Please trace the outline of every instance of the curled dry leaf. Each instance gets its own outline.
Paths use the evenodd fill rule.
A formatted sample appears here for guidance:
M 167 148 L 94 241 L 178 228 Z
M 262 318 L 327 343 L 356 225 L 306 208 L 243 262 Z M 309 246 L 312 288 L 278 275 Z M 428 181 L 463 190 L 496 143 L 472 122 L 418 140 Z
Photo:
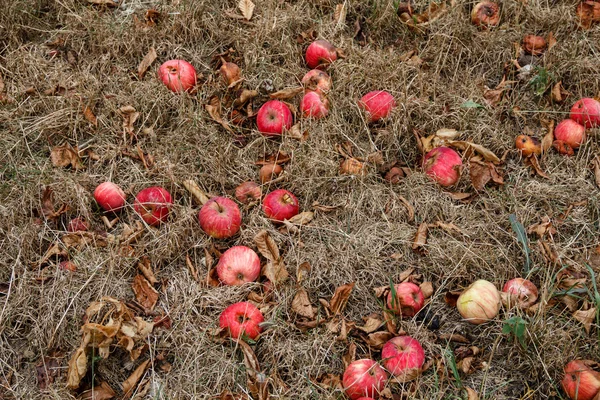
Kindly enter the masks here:
M 138 274 L 135 277 L 132 284 L 132 288 L 135 294 L 137 302 L 144 307 L 146 311 L 152 311 L 157 303 L 159 295 L 157 291 L 143 275 Z
M 385 343 L 389 341 L 390 339 L 394 337 L 393 333 L 386 331 L 380 331 L 378 332 L 371 333 L 365 338 L 365 342 L 372 348 L 377 350 L 381 350 Z
M 354 158 L 349 158 L 342 161 L 339 168 L 340 174 L 349 175 L 365 176 L 367 174 L 367 170 L 365 164 Z
M 216 96 L 210 97 L 209 103 L 205 105 L 205 109 L 213 120 L 221 125 L 225 129 L 230 133 L 234 133 L 232 129 L 227 122 L 223 120 L 221 112 L 221 104 L 220 99 Z
M 305 88 L 301 87 L 297 87 L 295 88 L 290 88 L 281 90 L 271 94 L 268 96 L 272 99 L 284 100 L 288 100 L 303 92 Z
M 142 80 L 147 72 L 150 66 L 153 64 L 157 57 L 157 55 L 156 51 L 154 47 L 150 47 L 149 51 L 148 52 L 144 57 L 138 66 L 138 77 L 141 81 Z
M 131 137 L 135 135 L 134 124 L 139 117 L 140 113 L 136 111 L 134 107 L 130 105 L 120 107 L 119 111 L 123 119 L 123 123 L 122 123 L 124 135 L 128 135 Z
M 120 4 L 119 3 L 118 1 L 110 0 L 87 0 L 88 3 L 93 5 L 111 7 L 116 7 Z
M 551 97 L 552 101 L 559 104 L 565 101 L 571 94 L 564 89 L 562 85 L 562 81 L 560 81 L 554 85 L 551 91 Z
M 449 141 L 447 144 L 460 150 L 466 151 L 470 149 L 474 150 L 475 152 L 479 154 L 487 161 L 495 163 L 499 163 L 501 160 L 492 152 L 486 148 L 478 144 L 466 141 Z
M 300 316 L 313 320 L 316 314 L 315 310 L 311 304 L 308 294 L 305 289 L 301 288 L 297 290 L 297 291 L 292 302 L 291 308 L 293 312 L 294 312 Z
M 341 4 L 337 4 L 334 11 L 333 20 L 337 27 L 341 27 L 346 24 L 346 17 L 348 9 L 348 8 L 345 2 Z
M 52 220 L 56 219 L 61 215 L 68 211 L 71 208 L 66 204 L 62 204 L 57 211 L 54 209 L 53 194 L 53 189 L 47 185 L 42 193 L 41 206 L 42 215 L 48 220 Z
M 433 286 L 432 282 L 428 281 L 421 283 L 420 288 L 422 292 L 425 299 L 426 299 L 432 296 L 434 292 Z
M 552 146 L 552 145 L 554 141 L 554 122 L 552 119 L 551 121 L 545 122 L 544 125 L 546 125 L 547 129 L 547 133 L 546 134 L 543 138 L 541 144 L 541 149 L 543 153 L 547 152 Z
M 92 389 L 87 390 L 83 392 L 78 396 L 78 400 L 109 400 L 115 398 L 116 394 L 110 385 L 107 382 L 103 381 L 98 385 L 97 385 Z
M 424 222 L 419 225 L 412 243 L 412 250 L 421 254 L 426 254 L 427 251 L 424 247 L 427 242 L 428 233 L 428 229 L 429 225 Z
M 301 283 L 302 281 L 306 279 L 311 270 L 311 265 L 307 262 L 303 262 L 297 267 L 296 276 L 297 283 Z
M 242 14 L 244 18 L 248 21 L 250 21 L 253 15 L 253 12 L 255 8 L 255 4 L 250 0 L 239 0 L 238 5 L 238 7 Z
M 308 130 L 302 131 L 298 122 L 297 124 L 293 125 L 290 129 L 284 132 L 284 136 L 290 137 L 293 139 L 298 140 L 302 142 L 307 140 L 309 136 L 309 134 Z
M 383 322 L 380 315 L 375 313 L 363 318 L 364 322 L 364 326 L 357 326 L 357 330 L 358 329 L 368 334 L 377 331 L 380 327 L 384 325 L 384 320 Z
M 337 287 L 329 303 L 329 309 L 334 316 L 343 312 L 348 302 L 350 295 L 355 284 L 354 282 Z
M 487 184 L 487 183 L 491 181 L 501 186 L 504 183 L 503 178 L 498 171 L 497 166 L 490 162 L 482 162 L 475 159 L 471 159 L 470 164 L 469 173 L 472 184 L 475 190 L 482 191 Z
M 82 112 L 84 116 L 85 119 L 94 126 L 97 127 L 97 119 L 95 115 L 90 106 L 86 105 L 82 105 Z
M 263 276 L 264 276 L 275 285 L 279 284 L 283 282 L 287 279 L 289 275 L 286 269 L 286 267 L 282 260 L 277 261 L 270 261 L 266 263 L 263 267 L 261 272 Z
M 132 396 L 142 376 L 144 375 L 150 364 L 150 360 L 146 360 L 138 366 L 130 376 L 124 381 L 122 385 L 123 391 L 123 399 L 127 399 Z
M 79 156 L 77 147 L 73 147 L 67 143 L 66 145 L 54 147 L 51 151 L 50 156 L 51 161 L 54 166 L 61 167 L 66 167 L 71 166 L 74 170 L 84 169 L 85 167 L 82 162 Z
M 246 367 L 247 383 L 248 388 L 255 399 L 260 400 L 268 400 L 269 398 L 268 383 L 266 375 L 260 371 L 260 365 L 256 356 L 251 347 L 243 340 L 233 339 L 237 346 L 242 352 L 244 356 L 244 363 Z
M 453 333 L 451 334 L 443 334 L 439 335 L 439 339 L 446 340 L 454 342 L 466 344 L 470 343 L 470 341 L 465 337 L 462 335 Z
M 549 177 L 541 168 L 539 161 L 535 155 L 530 156 L 525 159 L 525 164 L 531 166 L 536 174 L 543 178 L 548 179 L 549 179 Z
M 266 230 L 261 230 L 255 235 L 254 240 L 258 250 L 264 257 L 270 261 L 276 262 L 280 260 L 280 254 L 277 245 L 274 240 L 269 234 Z
M 352 362 L 356 360 L 356 350 L 357 348 L 355 343 L 351 342 L 348 347 L 348 349 L 346 353 L 342 356 L 342 360 L 344 364 L 344 368 L 347 368 Z
M 68 365 L 67 380 L 67 387 L 71 389 L 78 389 L 80 382 L 85 375 L 87 371 L 87 358 L 86 351 L 85 347 L 79 347 L 73 355 L 70 360 Z
M 295 225 L 299 225 L 301 226 L 306 225 L 312 221 L 314 217 L 314 212 L 310 211 L 306 211 L 298 214 L 294 216 L 288 220 L 291 224 Z
M 541 222 L 537 224 L 533 224 L 528 227 L 527 232 L 529 234 L 536 233 L 539 238 L 543 238 L 546 234 L 555 235 L 557 232 L 553 225 L 551 219 L 547 216 L 543 216 Z
M 258 96 L 258 91 L 254 90 L 241 89 L 239 96 L 234 100 L 232 106 L 239 109 L 241 108 L 254 98 Z
M 573 316 L 575 319 L 583 324 L 586 332 L 588 335 L 590 332 L 591 326 L 594 321 L 596 317 L 596 308 L 591 308 L 587 310 L 578 310 L 573 313 Z
M 467 400 L 479 400 L 479 396 L 478 393 L 474 390 L 468 387 L 465 388 L 465 389 L 467 393 Z

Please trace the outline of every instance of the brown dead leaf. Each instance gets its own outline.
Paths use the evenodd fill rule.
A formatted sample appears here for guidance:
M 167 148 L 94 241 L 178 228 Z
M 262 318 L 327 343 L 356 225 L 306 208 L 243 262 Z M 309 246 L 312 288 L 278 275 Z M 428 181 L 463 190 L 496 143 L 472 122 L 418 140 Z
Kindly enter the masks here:
M 309 136 L 309 134 L 308 130 L 301 131 L 300 127 L 300 123 L 296 123 L 298 124 L 293 125 L 290 129 L 284 132 L 284 136 L 288 136 L 292 138 L 293 139 L 298 140 L 302 142 L 307 140 Z
M 467 393 L 467 400 L 479 400 L 479 396 L 478 393 L 474 390 L 468 387 L 465 388 L 465 389 Z
M 598 186 L 600 189 L 600 156 L 597 155 L 592 162 L 592 163 L 594 170 L 594 175 L 596 186 Z
M 539 238 L 543 238 L 546 234 L 555 235 L 557 232 L 552 223 L 551 219 L 547 215 L 543 217 L 541 223 L 530 225 L 527 229 L 528 234 L 536 233 Z
M 550 32 L 549 32 L 546 38 L 546 41 L 548 45 L 548 50 L 552 49 L 557 43 L 557 41 L 552 31 Z
M 225 129 L 230 133 L 234 133 L 232 129 L 227 122 L 223 120 L 221 112 L 222 107 L 221 106 L 221 100 L 216 96 L 210 97 L 209 103 L 205 105 L 205 109 L 213 120 L 221 125 Z
M 421 283 L 420 287 L 424 297 L 426 299 L 432 296 L 434 292 L 433 286 L 432 282 L 428 281 Z
M 400 195 L 396 195 L 396 196 L 402 203 L 407 209 L 408 215 L 408 221 L 411 222 L 414 220 L 415 212 L 414 207 L 409 203 L 407 199 Z
M 157 303 L 159 295 L 155 288 L 153 287 L 143 275 L 138 274 L 134 278 L 132 285 L 132 288 L 135 294 L 136 300 L 144 307 L 146 311 L 152 311 Z
M 445 295 L 444 299 L 446 303 L 449 307 L 455 307 L 457 302 L 458 298 L 462 292 L 463 291 L 447 291 Z
M 255 4 L 250 0 L 239 0 L 238 5 L 238 7 L 244 17 L 247 21 L 250 21 L 253 15 L 253 12 L 255 8 Z
M 48 220 L 55 220 L 61 215 L 68 211 L 71 208 L 66 204 L 62 204 L 57 211 L 54 210 L 53 193 L 52 187 L 46 186 L 42 192 L 41 207 L 42 215 Z
M 271 99 L 286 100 L 290 99 L 303 92 L 305 88 L 301 87 L 297 87 L 295 88 L 290 88 L 281 90 L 271 94 L 269 96 Z
M 77 147 L 73 147 L 68 144 L 63 145 L 55 147 L 51 150 L 50 157 L 52 164 L 57 167 L 66 167 L 70 166 L 76 170 L 84 169 L 85 167 L 82 162 L 79 156 Z
M 192 262 L 190 257 L 186 253 L 186 264 L 188 268 L 193 279 L 198 283 L 200 283 L 200 281 L 197 269 L 193 263 Z
M 429 225 L 424 222 L 419 225 L 412 243 L 412 250 L 418 253 L 423 255 L 427 253 L 426 249 L 424 247 L 427 242 L 428 233 L 428 229 Z
M 127 105 L 120 108 L 119 111 L 123 119 L 123 123 L 122 123 L 124 135 L 131 137 L 135 136 L 135 131 L 134 124 L 139 117 L 140 113 L 136 111 L 134 107 L 130 105 Z
M 447 194 L 453 199 L 459 201 L 464 201 L 462 202 L 468 201 L 473 197 L 473 193 L 455 192 L 448 192 Z
M 448 141 L 447 144 L 460 150 L 465 151 L 471 149 L 483 157 L 487 161 L 495 163 L 499 163 L 501 160 L 492 152 L 486 148 L 478 144 L 466 141 Z
M 306 211 L 298 214 L 287 220 L 290 223 L 294 225 L 298 225 L 302 226 L 306 225 L 312 221 L 314 217 L 314 212 L 310 211 Z
M 130 376 L 124 381 L 122 385 L 123 393 L 123 399 L 127 399 L 131 397 L 135 391 L 137 385 L 141 378 L 145 373 L 149 366 L 151 360 L 146 360 L 138 366 Z
M 276 262 L 280 260 L 280 254 L 277 245 L 274 240 L 269 234 L 266 230 L 262 230 L 256 234 L 254 238 L 254 241 L 260 253 L 266 258 L 271 261 Z
M 573 316 L 575 319 L 583 324 L 586 332 L 588 335 L 590 332 L 591 326 L 594 321 L 596 317 L 596 308 L 591 308 L 587 310 L 578 310 L 573 313 Z
M 95 115 L 90 106 L 86 105 L 82 105 L 82 112 L 84 116 L 84 118 L 94 126 L 97 127 L 97 119 Z
M 269 400 L 268 384 L 266 375 L 261 372 L 260 365 L 256 356 L 252 349 L 244 340 L 232 339 L 241 350 L 244 356 L 244 363 L 246 368 L 247 380 L 247 386 L 254 398 L 258 400 Z
M 556 103 L 560 104 L 564 102 L 571 94 L 564 89 L 562 85 L 562 81 L 560 81 L 554 85 L 551 91 L 551 100 Z
M 337 287 L 329 303 L 329 308 L 333 315 L 339 314 L 343 312 L 346 306 L 355 283 L 353 282 Z
M 378 350 L 382 349 L 385 343 L 387 343 L 390 339 L 394 337 L 393 333 L 386 331 L 375 332 L 370 334 L 365 338 L 365 342 L 372 348 Z
M 536 174 L 543 178 L 548 179 L 549 179 L 549 177 L 541 168 L 539 161 L 535 155 L 530 156 L 525 159 L 525 164 L 531 166 Z
M 112 399 L 117 395 L 107 382 L 103 381 L 99 384 L 101 385 L 96 386 L 91 389 L 85 391 L 79 395 L 78 400 L 108 400 Z
M 341 376 L 327 373 L 323 373 L 318 377 L 310 380 L 314 382 L 319 386 L 328 389 L 336 389 L 343 390 L 342 381 Z
M 55 378 L 60 375 L 60 363 L 59 358 L 55 357 L 48 357 L 44 356 L 36 365 L 37 383 L 40 390 L 45 390 L 53 383 Z
M 143 256 L 139 261 L 137 265 L 138 268 L 151 285 L 158 283 L 158 281 L 155 276 L 152 269 L 150 260 L 147 256 Z
M 71 389 L 77 389 L 79 386 L 81 380 L 85 375 L 87 371 L 87 357 L 85 347 L 79 347 L 75 352 L 71 358 L 69 362 L 67 376 L 67 387 Z
M 263 276 L 264 276 L 275 285 L 279 284 L 283 282 L 287 279 L 289 275 L 287 271 L 286 267 L 282 260 L 277 261 L 270 261 L 266 263 L 263 267 L 261 272 Z
M 142 80 L 147 72 L 150 66 L 153 64 L 157 57 L 157 55 L 156 51 L 154 47 L 150 47 L 149 51 L 148 52 L 144 57 L 138 66 L 138 77 L 141 81 Z
M 542 152 L 545 153 L 551 148 L 554 141 L 554 121 L 552 120 L 545 123 L 544 124 L 547 128 L 548 131 L 542 140 L 541 145 Z
M 315 310 L 312 306 L 307 292 L 302 288 L 297 290 L 296 294 L 293 299 L 291 307 L 292 311 L 301 316 L 313 320 L 315 317 Z
M 232 106 L 235 108 L 240 109 L 243 107 L 250 101 L 259 95 L 258 91 L 254 90 L 243 89 L 239 92 L 239 96 L 233 101 Z
M 348 347 L 348 349 L 346 353 L 342 356 L 342 360 L 344 364 L 344 368 L 347 368 L 350 364 L 356 360 L 356 350 L 357 348 L 355 343 L 351 342 Z
M 480 162 L 476 162 L 470 161 L 469 174 L 473 188 L 478 191 L 482 191 L 486 185 L 491 179 L 491 174 L 489 169 L 486 164 Z
M 296 279 L 297 283 L 301 283 L 307 277 L 311 270 L 311 265 L 307 262 L 302 262 L 297 268 L 296 275 Z
M 454 342 L 467 344 L 471 342 L 468 339 L 462 335 L 452 333 L 454 334 L 443 334 L 439 335 L 439 339 L 446 340 Z
M 578 20 L 579 25 L 582 29 L 586 30 L 591 28 L 593 22 L 597 22 L 600 21 L 600 3 L 593 0 L 589 0 L 587 1 L 583 1 L 578 5 L 576 9 L 576 13 Z
M 363 317 L 364 322 L 364 326 L 357 326 L 357 329 L 361 330 L 368 334 L 377 331 L 384 323 L 381 318 L 381 315 L 374 313 L 366 317 Z

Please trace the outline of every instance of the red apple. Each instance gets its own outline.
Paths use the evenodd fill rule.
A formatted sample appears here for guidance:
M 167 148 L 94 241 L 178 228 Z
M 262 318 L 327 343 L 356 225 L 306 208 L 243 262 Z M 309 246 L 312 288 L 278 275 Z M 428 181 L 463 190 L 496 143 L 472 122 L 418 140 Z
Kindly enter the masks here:
M 251 249 L 245 246 L 234 246 L 224 252 L 220 258 L 216 268 L 219 279 L 226 285 L 238 286 L 248 282 L 253 282 L 259 277 L 261 269 L 260 260 L 257 254 Z
M 367 112 L 368 120 L 370 122 L 374 122 L 387 117 L 396 105 L 396 102 L 393 96 L 389 93 L 385 91 L 372 91 L 363 96 L 358 103 L 359 107 L 363 109 Z
M 398 336 L 391 339 L 383 346 L 381 355 L 384 368 L 395 376 L 402 376 L 414 374 L 414 370 L 420 369 L 424 363 L 425 359 L 424 350 L 417 340 L 409 336 Z
M 521 308 L 527 308 L 533 305 L 537 301 L 538 295 L 538 288 L 530 281 L 523 278 L 515 278 L 508 281 L 504 286 L 502 291 L 509 294 L 511 300 L 511 304 L 517 304 Z
M 423 162 L 423 168 L 426 174 L 432 178 L 441 185 L 447 187 L 455 184 L 460 179 L 460 168 L 462 165 L 462 161 L 460 155 L 452 149 L 447 147 L 437 147 L 428 152 L 425 156 Z
M 472 324 L 482 324 L 496 317 L 500 308 L 501 301 L 499 292 L 493 284 L 485 280 L 477 280 L 466 289 L 459 297 L 457 301 L 457 308 L 462 317 Z
M 265 136 L 278 136 L 282 134 L 284 130 L 288 130 L 292 126 L 293 118 L 291 111 L 285 103 L 277 100 L 270 100 L 263 104 L 259 110 L 256 118 L 258 130 Z
M 239 231 L 242 221 L 240 210 L 235 202 L 225 197 L 215 197 L 206 202 L 198 213 L 198 217 L 200 225 L 203 231 L 213 238 L 220 239 L 228 238 L 233 236 Z
M 259 335 L 262 330 L 260 324 L 264 322 L 264 318 L 261 312 L 256 306 L 249 302 L 238 302 L 227 307 L 220 315 L 219 320 L 220 328 L 228 330 L 229 334 L 232 338 L 242 338 L 245 336 L 254 340 Z
M 196 86 L 196 69 L 188 62 L 184 60 L 170 60 L 159 66 L 158 75 L 159 79 L 172 91 L 177 93 L 178 92 L 190 91 Z
M 300 107 L 304 117 L 311 117 L 317 119 L 323 118 L 328 114 L 330 106 L 329 100 L 318 93 L 314 91 L 307 91 L 303 97 L 301 102 Z
M 361 397 L 357 399 L 355 400 L 374 400 L 373 398 L 369 397 Z
M 402 316 L 407 317 L 413 317 L 424 305 L 424 296 L 419 286 L 410 282 L 403 282 L 394 286 L 395 296 L 394 298 L 392 291 L 389 292 L 387 298 L 387 308 Z
M 97 203 L 106 211 L 117 211 L 125 205 L 126 197 L 124 191 L 117 185 L 111 182 L 105 182 L 96 187 L 94 193 L 94 197 Z
M 299 210 L 299 206 L 298 199 L 290 192 L 284 189 L 278 189 L 271 192 L 264 197 L 262 207 L 265 214 L 269 219 L 280 222 L 286 219 L 289 219 L 298 214 Z
M 143 189 L 137 195 L 134 202 L 134 209 L 146 223 L 152 226 L 156 226 L 167 219 L 172 203 L 172 199 L 170 193 L 162 187 L 157 186 Z
M 262 192 L 260 187 L 256 182 L 248 181 L 241 184 L 236 187 L 235 192 L 235 196 L 237 200 L 244 204 L 247 204 L 253 201 L 261 200 Z
M 500 20 L 500 7 L 496 3 L 489 1 L 482 1 L 474 6 L 471 15 L 471 20 L 474 25 L 479 26 L 483 28 L 490 26 L 495 26 L 499 24 Z
M 72 219 L 71 219 L 68 224 L 67 229 L 68 232 L 78 232 L 87 231 L 89 228 L 89 224 L 84 220 L 81 218 L 77 217 Z
M 344 389 L 348 397 L 352 400 L 357 400 L 363 397 L 369 397 L 373 398 L 378 397 L 379 393 L 384 389 L 388 374 L 378 363 L 370 359 L 360 359 L 351 363 L 344 372 L 342 381 Z
M 516 147 L 521 153 L 524 157 L 528 157 L 533 154 L 537 155 L 541 155 L 542 152 L 541 143 L 537 138 L 524 135 L 520 135 L 516 137 L 515 143 Z
M 306 62 L 309 68 L 314 69 L 318 68 L 321 69 L 325 68 L 332 62 L 336 60 L 338 56 L 336 48 L 332 44 L 325 40 L 316 40 L 309 45 L 307 49 L 305 54 Z
M 560 140 L 569 146 L 574 149 L 578 148 L 585 140 L 586 137 L 585 132 L 585 127 L 571 119 L 567 119 L 560 122 L 556 127 L 554 131 L 554 136 L 556 140 Z
M 592 98 L 582 98 L 575 103 L 571 109 L 570 114 L 570 119 L 571 119 L 587 128 L 591 128 L 596 126 L 600 126 L 600 102 Z
M 565 365 L 564 370 L 565 375 L 562 380 L 562 386 L 564 391 L 571 400 L 593 400 L 600 391 L 600 372 L 597 371 L 598 363 L 590 360 L 574 360 Z
M 318 69 L 314 69 L 306 73 L 301 82 L 307 90 L 317 91 L 320 95 L 322 93 L 326 94 L 330 91 L 332 86 L 332 82 L 330 76 L 325 72 Z

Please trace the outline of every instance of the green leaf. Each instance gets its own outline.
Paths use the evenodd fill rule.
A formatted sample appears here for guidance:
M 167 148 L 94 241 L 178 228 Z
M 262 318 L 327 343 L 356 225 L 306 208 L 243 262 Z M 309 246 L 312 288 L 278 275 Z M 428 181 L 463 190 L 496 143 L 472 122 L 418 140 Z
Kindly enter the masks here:
M 523 276 L 529 274 L 531 262 L 530 257 L 530 249 L 528 245 L 528 241 L 524 226 L 517 219 L 516 214 L 510 214 L 509 217 L 513 231 L 517 234 L 517 239 L 521 244 L 523 252 L 525 256 L 525 262 L 523 272 Z
M 464 108 L 485 108 L 484 106 L 471 100 L 469 100 L 465 102 L 459 107 Z

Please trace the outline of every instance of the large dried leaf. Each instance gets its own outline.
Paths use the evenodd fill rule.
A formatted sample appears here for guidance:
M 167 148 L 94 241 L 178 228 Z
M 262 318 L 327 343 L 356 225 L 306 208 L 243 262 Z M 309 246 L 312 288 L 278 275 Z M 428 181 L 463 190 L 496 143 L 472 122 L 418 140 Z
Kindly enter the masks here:
M 449 141 L 447 144 L 458 149 L 465 151 L 471 149 L 482 156 L 484 160 L 496 163 L 499 163 L 501 160 L 492 152 L 486 148 L 478 144 L 466 141 Z
M 287 220 L 290 223 L 294 225 L 298 225 L 302 226 L 306 225 L 312 221 L 314 217 L 314 213 L 311 211 L 307 211 L 298 214 Z
M 368 334 L 377 331 L 384 323 L 379 314 L 370 314 L 369 316 L 365 317 L 363 317 L 364 322 L 364 326 L 357 326 L 356 328 Z
M 434 292 L 433 286 L 432 282 L 428 281 L 421 283 L 420 288 L 421 290 L 425 299 L 426 299 L 432 296 Z
M 92 109 L 89 105 L 83 105 L 82 108 L 82 112 L 84 116 L 84 118 L 94 126 L 96 127 L 97 125 L 97 119 Z
M 548 130 L 546 134 L 543 138 L 541 144 L 541 148 L 543 153 L 547 152 L 552 146 L 554 141 L 554 121 L 552 120 L 545 123 L 547 130 Z
M 390 339 L 394 337 L 393 333 L 386 331 L 375 332 L 370 334 L 366 336 L 365 342 L 372 348 L 378 350 L 382 349 L 385 343 L 387 343 Z
M 61 167 L 66 167 L 71 166 L 74 170 L 84 169 L 85 167 L 82 162 L 80 158 L 76 147 L 74 148 L 67 144 L 66 145 L 54 147 L 51 151 L 50 156 L 51 161 L 54 166 Z
M 100 384 L 100 385 L 88 390 L 84 391 L 78 398 L 80 400 L 108 400 L 112 399 L 117 395 L 107 382 L 103 381 Z
M 301 123 L 298 123 L 293 125 L 290 129 L 284 132 L 284 136 L 289 137 L 298 141 L 302 142 L 307 140 L 309 136 L 309 131 L 307 130 L 302 131 L 300 127 Z
M 600 188 L 600 156 L 596 156 L 593 161 L 592 164 L 593 162 L 594 177 L 596 185 Z
M 301 288 L 297 290 L 296 294 L 293 299 L 291 307 L 292 311 L 301 316 L 313 320 L 315 317 L 315 310 L 312 306 L 308 294 L 305 289 Z
M 465 389 L 467 393 L 467 400 L 479 400 L 479 396 L 478 393 L 474 390 L 468 387 L 465 388 Z
M 143 275 L 138 274 L 134 278 L 132 285 L 132 288 L 135 294 L 137 300 L 139 304 L 143 306 L 147 311 L 152 311 L 157 303 L 159 295 L 157 291 Z
M 428 229 L 429 225 L 424 222 L 419 225 L 412 243 L 412 249 L 417 252 L 425 255 L 426 251 L 424 247 L 427 241 L 428 233 Z
M 278 261 L 270 261 L 265 264 L 261 271 L 263 276 L 264 276 L 275 285 L 279 284 L 285 281 L 289 276 L 285 264 L 280 260 Z
M 596 317 L 596 308 L 591 308 L 587 310 L 578 310 L 573 313 L 573 316 L 575 319 L 583 324 L 586 332 L 588 335 L 590 332 L 591 326 L 594 321 Z
M 279 250 L 273 238 L 269 234 L 266 230 L 262 230 L 254 236 L 254 241 L 260 253 L 267 259 L 273 262 L 276 262 L 280 260 L 280 255 Z
M 341 286 L 337 288 L 329 303 L 329 307 L 331 312 L 335 315 L 339 314 L 343 312 L 346 306 L 355 283 L 353 282 Z
M 78 388 L 82 378 L 84 377 L 87 371 L 87 358 L 86 351 L 84 347 L 79 347 L 76 351 L 71 358 L 69 362 L 67 376 L 67 387 L 71 389 L 76 389 Z
M 62 204 L 57 211 L 54 209 L 53 192 L 51 187 L 47 186 L 42 193 L 42 197 L 41 201 L 42 205 L 41 210 L 44 217 L 49 220 L 54 220 L 66 212 L 71 208 L 66 204 Z
M 253 15 L 253 12 L 255 8 L 255 4 L 250 0 L 239 0 L 238 5 L 238 7 L 242 14 L 246 20 L 250 21 Z
M 244 362 L 246 369 L 248 387 L 254 398 L 258 400 L 269 400 L 269 395 L 266 375 L 260 371 L 260 365 L 256 356 L 251 347 L 243 340 L 232 339 L 242 351 L 244 358 Z
M 222 115 L 222 108 L 220 100 L 217 96 L 213 96 L 209 101 L 209 103 L 205 105 L 205 108 L 213 120 L 221 125 L 225 129 L 230 133 L 234 133 L 234 132 L 227 122 L 223 120 Z
M 539 238 L 543 238 L 547 234 L 553 235 L 557 233 L 555 228 L 552 223 L 552 220 L 547 215 L 543 217 L 541 223 L 530 225 L 527 229 L 528 234 L 536 233 Z
M 290 99 L 303 92 L 305 88 L 301 87 L 297 87 L 295 88 L 290 88 L 281 90 L 271 94 L 269 96 L 271 99 L 286 100 Z
M 131 397 L 135 391 L 135 389 L 142 376 L 144 375 L 150 363 L 150 360 L 146 360 L 136 368 L 132 374 L 124 381 L 122 385 L 123 391 L 123 395 L 122 399 L 127 399 Z
M 138 77 L 140 80 L 143 79 L 150 66 L 153 64 L 157 57 L 157 55 L 156 51 L 154 47 L 150 47 L 149 51 L 148 52 L 144 57 L 138 66 Z

